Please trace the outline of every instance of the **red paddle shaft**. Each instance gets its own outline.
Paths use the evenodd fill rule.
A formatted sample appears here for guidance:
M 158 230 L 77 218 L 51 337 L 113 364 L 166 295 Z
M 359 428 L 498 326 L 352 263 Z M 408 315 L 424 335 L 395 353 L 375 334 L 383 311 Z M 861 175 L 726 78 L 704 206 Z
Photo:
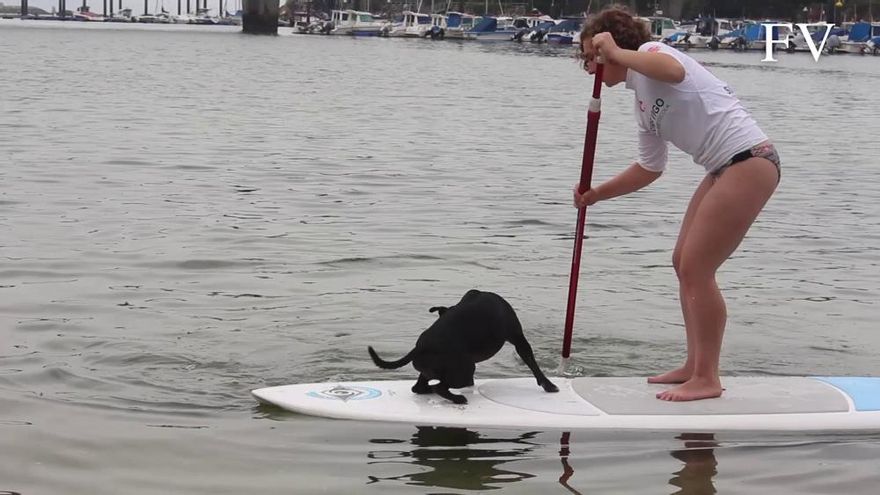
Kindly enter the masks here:
M 584 193 L 591 188 L 591 180 L 593 169 L 598 127 L 601 110 L 600 94 L 603 76 L 603 64 L 597 64 L 595 74 L 592 96 L 587 115 L 587 122 L 580 180 L 578 189 L 580 193 Z M 578 215 L 569 287 L 562 355 L 563 365 L 570 355 L 579 271 L 586 216 L 586 207 L 578 208 Z

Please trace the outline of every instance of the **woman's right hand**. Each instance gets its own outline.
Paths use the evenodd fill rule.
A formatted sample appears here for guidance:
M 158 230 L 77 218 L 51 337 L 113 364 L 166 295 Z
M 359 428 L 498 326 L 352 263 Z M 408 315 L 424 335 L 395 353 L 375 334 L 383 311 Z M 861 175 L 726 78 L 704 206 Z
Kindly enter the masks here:
M 618 56 L 622 49 L 617 44 L 610 33 L 606 32 L 601 32 L 593 36 L 591 40 L 592 46 L 596 53 L 601 57 L 603 62 L 607 62 L 618 63 Z
M 599 200 L 598 194 L 596 188 L 589 188 L 586 192 L 582 193 L 579 192 L 579 184 L 575 184 L 573 190 L 573 203 L 576 208 L 581 208 L 592 205 Z

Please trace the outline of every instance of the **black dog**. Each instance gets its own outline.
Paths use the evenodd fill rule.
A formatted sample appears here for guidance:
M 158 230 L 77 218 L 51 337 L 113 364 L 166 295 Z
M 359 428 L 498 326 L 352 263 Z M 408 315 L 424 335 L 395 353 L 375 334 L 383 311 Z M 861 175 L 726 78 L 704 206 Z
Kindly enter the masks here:
M 389 362 L 382 360 L 372 348 L 368 347 L 369 354 L 376 365 L 384 369 L 395 369 L 412 362 L 420 374 L 412 390 L 416 394 L 435 393 L 457 404 L 464 404 L 468 401 L 464 396 L 451 393 L 448 388 L 462 388 L 474 385 L 475 364 L 491 357 L 499 351 L 505 342 L 510 342 L 535 376 L 538 384 L 548 392 L 557 392 L 558 388 L 543 374 L 535 360 L 531 347 L 524 336 L 521 325 L 511 305 L 497 294 L 470 289 L 456 305 L 449 307 L 431 307 L 429 312 L 438 312 L 439 318 L 420 335 L 413 350 L 397 361 Z M 432 381 L 440 382 L 435 384 L 428 384 Z

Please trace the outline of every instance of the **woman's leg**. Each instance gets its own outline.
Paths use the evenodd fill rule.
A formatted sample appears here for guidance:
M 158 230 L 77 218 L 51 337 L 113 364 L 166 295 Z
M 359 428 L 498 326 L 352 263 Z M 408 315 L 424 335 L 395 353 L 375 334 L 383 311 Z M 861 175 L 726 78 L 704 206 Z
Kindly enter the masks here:
M 685 326 L 687 342 L 687 357 L 685 363 L 680 367 L 664 373 L 647 378 L 649 383 L 682 383 L 691 378 L 693 371 L 693 336 L 694 326 L 689 316 L 689 312 L 685 310 L 686 306 L 684 295 L 680 285 L 679 292 L 680 300 Z M 679 274 L 681 262 L 681 252 L 699 205 L 715 181 L 715 177 L 707 175 L 692 196 L 682 221 L 678 237 L 673 254 L 673 266 L 677 275 Z
M 766 158 L 751 158 L 728 168 L 716 180 L 699 203 L 682 247 L 679 270 L 680 289 L 685 303 L 683 309 L 690 317 L 685 320 L 692 323 L 691 338 L 693 353 L 693 368 L 691 377 L 685 382 L 657 395 L 662 400 L 687 401 L 720 396 L 722 391 L 719 375 L 719 363 L 722 339 L 726 322 L 726 307 L 715 280 L 715 272 L 739 245 L 753 222 L 774 191 L 778 181 L 778 168 Z

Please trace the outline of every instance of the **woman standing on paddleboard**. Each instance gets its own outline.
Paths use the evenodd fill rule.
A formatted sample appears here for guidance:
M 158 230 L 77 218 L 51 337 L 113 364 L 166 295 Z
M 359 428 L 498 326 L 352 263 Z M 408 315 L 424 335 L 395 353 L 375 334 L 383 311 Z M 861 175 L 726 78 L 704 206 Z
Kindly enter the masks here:
M 651 40 L 648 30 L 642 23 L 620 8 L 610 8 L 589 19 L 582 31 L 580 49 L 585 68 L 591 75 L 595 71 L 597 55 L 604 61 L 604 82 L 608 87 L 624 82 L 635 94 L 635 114 L 639 129 L 638 161 L 611 179 L 581 194 L 574 187 L 575 206 L 582 207 L 642 189 L 660 177 L 667 164 L 667 142 L 692 156 L 694 162 L 705 167 L 706 174 L 694 193 L 685 213 L 673 254 L 673 265 L 679 281 L 679 292 L 687 339 L 687 357 L 683 366 L 647 379 L 652 383 L 679 384 L 658 394 L 659 400 L 684 401 L 717 397 L 723 394 L 719 374 L 719 359 L 727 316 L 725 303 L 715 279 L 716 271 L 737 248 L 755 219 L 775 190 L 780 178 L 780 162 L 774 147 L 727 85 L 690 57 L 669 46 Z

